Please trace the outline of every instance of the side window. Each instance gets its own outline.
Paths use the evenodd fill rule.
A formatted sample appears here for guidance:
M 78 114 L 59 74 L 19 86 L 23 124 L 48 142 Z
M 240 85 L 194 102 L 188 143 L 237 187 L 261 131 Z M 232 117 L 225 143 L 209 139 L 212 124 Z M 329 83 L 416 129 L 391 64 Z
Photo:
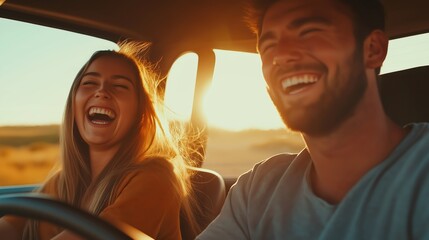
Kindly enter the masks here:
M 171 68 L 168 75 L 168 79 L 166 85 L 164 101 L 166 106 L 170 111 L 173 115 L 172 118 L 176 120 L 185 121 L 189 121 L 192 113 L 193 100 L 196 82 L 197 71 L 198 63 L 198 55 L 195 53 L 186 53 L 177 59 Z
M 75 76 L 81 67 L 94 51 L 104 49 L 117 49 L 117 44 L 105 40 L 71 32 L 0 18 L 0 142 L 0 186 L 40 183 L 44 180 L 51 168 L 59 159 L 58 139 L 59 141 L 59 126 L 61 122 L 67 95 Z
M 429 65 L 429 33 L 424 33 L 426 34 L 421 34 L 402 38 L 391 40 L 389 42 L 389 47 L 387 57 L 381 69 L 381 74 L 398 71 L 411 68 L 420 66 Z
M 215 170 L 225 177 L 235 177 L 251 168 L 256 163 L 276 153 L 283 152 L 296 152 L 303 148 L 301 137 L 297 134 L 284 130 L 283 124 L 267 93 L 261 71 L 259 55 L 241 52 L 215 50 L 216 60 L 213 81 L 205 98 L 204 107 L 205 114 L 208 120 L 208 136 L 206 154 L 203 167 Z M 176 114 L 180 120 L 189 120 L 192 108 L 198 60 L 198 56 L 192 52 L 180 57 L 173 65 L 167 81 L 165 96 L 165 103 Z

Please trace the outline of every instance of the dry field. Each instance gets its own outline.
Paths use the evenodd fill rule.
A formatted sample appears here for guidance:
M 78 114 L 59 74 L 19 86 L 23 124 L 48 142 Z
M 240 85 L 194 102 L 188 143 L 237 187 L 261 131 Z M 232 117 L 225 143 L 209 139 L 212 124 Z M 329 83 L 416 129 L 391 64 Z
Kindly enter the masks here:
M 238 132 L 228 131 L 217 129 L 209 129 L 209 136 L 207 145 L 206 158 L 205 162 L 203 166 L 207 168 L 212 169 L 227 177 L 235 177 L 249 170 L 256 163 L 264 160 L 275 154 L 287 152 L 292 153 L 297 153 L 305 147 L 300 135 L 283 129 L 273 130 L 247 130 Z
M 59 158 L 58 139 L 59 126 L 55 125 L 47 126 L 15 127 L 0 127 L 0 186 L 28 184 L 39 183 L 43 181 Z
M 41 183 L 48 174 L 59 157 L 59 153 L 58 144 L 40 143 L 36 143 L 18 147 L 0 146 L 0 186 L 1 186 Z
M 59 126 L 55 125 L 48 126 L 18 127 L 0 127 L 0 186 L 27 184 L 39 183 L 45 179 L 52 167 L 59 160 L 58 137 Z M 259 130 L 248 130 L 239 132 L 235 132 L 217 129 L 209 129 L 209 136 L 206 155 L 207 159 L 205 162 L 204 167 L 212 169 L 227 177 L 237 176 L 251 168 L 255 163 L 265 159 L 274 154 L 284 152 L 299 152 L 303 147 L 303 143 L 299 135 L 290 133 L 285 130 L 271 130 L 267 131 Z

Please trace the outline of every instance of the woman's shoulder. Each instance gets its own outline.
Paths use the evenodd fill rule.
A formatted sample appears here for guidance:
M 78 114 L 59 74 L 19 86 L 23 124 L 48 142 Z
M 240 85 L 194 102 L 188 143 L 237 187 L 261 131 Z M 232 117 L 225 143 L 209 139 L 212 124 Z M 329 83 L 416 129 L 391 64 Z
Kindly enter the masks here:
M 163 157 L 150 157 L 152 158 L 148 158 L 136 164 L 136 166 L 137 166 L 142 169 L 157 168 L 161 170 L 164 169 L 162 170 L 174 171 L 174 167 L 171 161 Z
M 141 175 L 150 174 L 150 175 L 154 174 L 169 175 L 174 176 L 174 167 L 171 161 L 167 160 L 166 158 L 160 157 L 152 157 L 135 164 L 135 166 L 133 166 L 133 170 L 131 174 L 132 175 Z
M 133 182 L 145 183 L 152 182 L 156 181 L 158 185 L 162 185 L 169 184 L 178 182 L 176 177 L 173 164 L 168 160 L 164 158 L 159 157 L 157 158 L 153 158 L 147 159 L 133 166 L 128 172 L 120 183 L 120 187 L 124 187 L 129 184 Z

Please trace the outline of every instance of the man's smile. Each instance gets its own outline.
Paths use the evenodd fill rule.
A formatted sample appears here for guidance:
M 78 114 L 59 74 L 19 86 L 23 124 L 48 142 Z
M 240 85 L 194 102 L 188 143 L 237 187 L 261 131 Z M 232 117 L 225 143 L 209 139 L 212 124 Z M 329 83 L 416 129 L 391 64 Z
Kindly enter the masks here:
M 284 93 L 289 94 L 295 94 L 299 92 L 305 87 L 311 84 L 315 83 L 319 80 L 319 76 L 315 74 L 311 74 L 305 73 L 307 74 L 302 74 L 290 76 L 282 80 L 281 81 L 281 88 Z

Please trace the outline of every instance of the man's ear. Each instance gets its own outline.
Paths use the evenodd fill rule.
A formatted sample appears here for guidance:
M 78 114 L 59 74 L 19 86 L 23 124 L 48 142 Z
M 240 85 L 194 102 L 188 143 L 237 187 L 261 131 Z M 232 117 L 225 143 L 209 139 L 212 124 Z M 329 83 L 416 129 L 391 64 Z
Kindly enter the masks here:
M 364 42 L 364 61 L 367 68 L 375 69 L 381 67 L 386 57 L 388 48 L 388 38 L 384 31 L 378 30 L 373 30 L 367 37 Z

